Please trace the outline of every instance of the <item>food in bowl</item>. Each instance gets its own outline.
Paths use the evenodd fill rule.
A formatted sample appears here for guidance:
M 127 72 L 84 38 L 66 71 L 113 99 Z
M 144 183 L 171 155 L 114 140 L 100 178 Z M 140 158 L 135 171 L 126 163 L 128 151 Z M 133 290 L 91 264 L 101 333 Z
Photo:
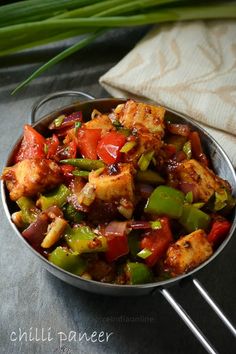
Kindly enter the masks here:
M 11 200 L 16 203 L 16 210 L 12 215 L 12 220 L 32 247 L 57 266 L 69 272 L 87 279 L 118 284 L 140 284 L 162 280 L 184 274 L 197 267 L 211 256 L 227 236 L 231 228 L 230 215 L 235 203 L 229 183 L 216 175 L 212 169 L 210 160 L 203 149 L 199 133 L 192 129 L 190 125 L 173 122 L 164 107 L 149 105 L 132 100 L 128 100 L 108 112 L 101 112 L 95 109 L 90 116 L 81 111 L 60 115 L 49 124 L 45 137 L 27 124 L 24 128 L 24 136 L 14 156 L 14 164 L 5 168 L 2 175 Z

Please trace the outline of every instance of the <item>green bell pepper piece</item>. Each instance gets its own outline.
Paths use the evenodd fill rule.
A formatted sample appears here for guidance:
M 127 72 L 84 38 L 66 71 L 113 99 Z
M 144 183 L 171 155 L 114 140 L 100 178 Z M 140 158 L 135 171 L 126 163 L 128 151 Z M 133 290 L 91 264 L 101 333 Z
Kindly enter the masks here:
M 71 252 L 71 251 L 60 246 L 59 246 L 49 255 L 48 260 L 52 263 L 65 270 L 77 275 L 79 275 L 83 274 L 85 270 L 86 270 L 87 264 L 86 260 L 82 259 L 77 253 Z
M 183 208 L 185 197 L 184 193 L 171 187 L 166 186 L 158 186 L 152 193 L 149 198 L 145 207 L 144 211 L 148 213 L 152 213 L 160 215 L 165 215 L 177 219 L 181 216 Z
M 27 197 L 20 197 L 16 202 L 22 212 L 21 217 L 22 215 L 22 221 L 26 224 L 30 224 L 35 221 L 39 212 L 39 210 L 37 209 L 35 204 L 32 199 L 31 199 Z
M 51 192 L 47 194 L 43 195 L 41 195 L 36 204 L 40 206 L 42 210 L 46 210 L 48 208 L 52 206 L 57 206 L 60 208 L 67 202 L 67 198 L 70 194 L 70 191 L 65 185 L 61 184 L 60 186 L 55 189 Z
M 65 219 L 70 221 L 74 223 L 80 223 L 83 218 L 83 214 L 75 209 L 71 204 L 67 204 L 63 207 L 63 211 Z
M 106 237 L 102 236 L 98 236 L 87 226 L 78 226 L 80 227 L 73 228 L 67 231 L 65 238 L 68 245 L 73 251 L 78 252 L 78 254 L 84 253 L 97 252 L 103 252 L 107 251 L 107 241 Z
M 128 262 L 126 266 L 126 275 L 127 275 L 129 279 L 129 283 L 133 285 L 136 284 L 141 284 L 151 282 L 153 281 L 153 274 L 151 270 L 145 264 L 137 262 Z
M 83 158 L 76 158 L 72 159 L 68 159 L 59 161 L 64 164 L 68 164 L 79 168 L 80 170 L 84 170 L 89 171 L 96 170 L 100 168 L 105 166 L 105 164 L 100 160 L 95 160 Z
M 156 172 L 151 170 L 141 171 L 137 171 L 136 178 L 137 181 L 150 184 L 155 185 L 163 184 L 165 182 L 164 178 L 160 176 L 161 175 Z
M 205 230 L 208 228 L 210 221 L 210 216 L 202 211 L 203 210 L 198 209 L 192 205 L 184 205 L 181 217 L 179 219 L 180 224 L 189 232 L 192 232 L 196 230 L 201 229 Z

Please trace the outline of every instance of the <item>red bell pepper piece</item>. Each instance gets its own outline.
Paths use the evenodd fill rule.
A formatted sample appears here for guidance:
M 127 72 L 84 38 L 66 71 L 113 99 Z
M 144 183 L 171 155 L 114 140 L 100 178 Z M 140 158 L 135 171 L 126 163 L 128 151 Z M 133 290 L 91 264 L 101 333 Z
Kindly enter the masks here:
M 93 160 L 97 159 L 97 149 L 98 141 L 100 140 L 101 136 L 101 129 L 90 129 L 82 128 L 78 130 L 77 139 L 78 146 L 82 155 L 84 158 L 93 159 Z
M 59 145 L 59 140 L 56 134 L 53 134 L 51 138 L 47 138 L 46 140 L 46 144 L 47 158 L 50 159 L 54 157 L 57 151 L 57 149 Z
M 142 249 L 149 249 L 152 253 L 150 256 L 145 259 L 146 264 L 151 267 L 155 265 L 156 262 L 162 258 L 165 254 L 170 244 L 170 243 L 174 241 L 170 227 L 169 220 L 167 217 L 162 217 L 160 218 L 159 219 L 161 224 L 161 228 L 150 231 L 144 234 L 145 235 L 140 244 Z
M 231 223 L 229 221 L 225 220 L 218 220 L 214 221 L 210 231 L 207 237 L 208 241 L 214 245 L 215 246 L 216 246 L 224 240 L 229 232 L 231 227 Z
M 17 162 L 21 161 L 25 159 L 38 158 L 45 158 L 44 146 L 45 146 L 46 139 L 32 127 L 29 125 L 25 125 L 24 128 L 24 136 L 19 149 L 15 157 L 15 162 Z
M 207 166 L 209 166 L 209 162 L 206 156 L 203 151 L 200 138 L 198 132 L 194 131 L 195 132 L 191 132 L 189 136 L 189 139 L 191 143 L 191 147 L 193 156 L 195 158 L 204 165 Z
M 126 137 L 122 134 L 118 132 L 110 132 L 105 134 L 101 140 L 99 141 L 97 149 L 97 155 L 107 164 L 113 164 L 119 161 L 121 155 L 120 150 L 122 148 L 126 141 Z
M 107 239 L 107 245 L 106 258 L 108 262 L 111 262 L 129 253 L 129 250 L 127 234 L 126 230 L 127 228 L 127 222 L 114 222 L 116 221 L 109 223 L 105 230 L 105 236 Z
M 73 177 L 74 177 L 72 173 L 72 172 L 75 168 L 74 166 L 68 165 L 60 165 L 62 172 L 65 178 L 69 178 L 69 179 Z

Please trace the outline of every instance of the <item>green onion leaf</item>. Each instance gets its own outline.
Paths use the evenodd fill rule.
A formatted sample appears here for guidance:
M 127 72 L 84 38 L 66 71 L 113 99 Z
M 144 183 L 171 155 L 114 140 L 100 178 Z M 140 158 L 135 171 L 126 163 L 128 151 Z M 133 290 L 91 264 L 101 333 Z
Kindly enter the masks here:
M 197 202 L 199 203 L 194 203 L 192 204 L 195 208 L 200 209 L 206 204 L 202 202 Z
M 143 249 L 138 253 L 137 254 L 140 258 L 145 259 L 149 257 L 151 254 L 152 256 L 152 251 L 148 250 L 150 249 L 145 248 Z
M 82 177 L 88 179 L 89 173 L 89 171 L 83 171 L 76 170 L 72 171 L 72 173 L 75 177 L 76 176 Z
M 138 165 L 141 171 L 143 171 L 147 170 L 147 169 L 149 165 L 152 160 L 154 153 L 153 149 L 152 151 L 150 151 L 146 153 L 142 154 L 138 162 Z
M 151 228 L 155 230 L 156 229 L 161 229 L 162 227 L 161 223 L 158 219 L 157 221 L 152 221 L 150 222 L 151 226 Z
M 185 197 L 186 202 L 190 204 L 193 202 L 193 192 L 191 191 L 187 193 Z
M 228 197 L 227 191 L 223 188 L 218 191 L 215 192 L 215 196 L 214 209 L 216 211 L 218 211 L 222 209 L 227 205 Z
M 65 118 L 65 115 L 60 115 L 60 116 L 56 118 L 53 122 L 56 128 L 57 126 L 57 128 L 60 127 L 63 122 Z
M 135 147 L 137 143 L 134 141 L 128 141 L 130 142 L 126 142 L 121 149 L 120 152 L 125 153 L 127 153 Z
M 188 141 L 183 145 L 183 152 L 186 154 L 187 158 L 187 159 L 191 159 L 192 155 L 191 143 L 192 142 Z

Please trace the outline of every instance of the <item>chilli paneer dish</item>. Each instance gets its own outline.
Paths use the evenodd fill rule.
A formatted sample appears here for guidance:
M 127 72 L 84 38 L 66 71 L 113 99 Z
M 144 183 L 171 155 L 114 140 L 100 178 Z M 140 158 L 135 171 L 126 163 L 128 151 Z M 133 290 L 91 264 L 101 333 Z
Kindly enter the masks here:
M 140 103 L 133 100 L 128 100 L 108 112 L 100 112 L 94 109 L 89 117 L 81 111 L 61 115 L 54 119 L 43 136 L 29 125 L 25 125 L 23 138 L 14 157 L 13 165 L 5 168 L 2 175 L 11 200 L 16 203 L 16 210 L 12 215 L 12 220 L 29 244 L 51 262 L 67 271 L 87 279 L 118 284 L 140 284 L 168 279 L 188 272 L 207 260 L 229 233 L 231 227 L 230 214 L 236 204 L 229 183 L 215 174 L 211 167 L 211 162 L 204 152 L 199 134 L 188 125 L 175 123 L 163 107 Z

